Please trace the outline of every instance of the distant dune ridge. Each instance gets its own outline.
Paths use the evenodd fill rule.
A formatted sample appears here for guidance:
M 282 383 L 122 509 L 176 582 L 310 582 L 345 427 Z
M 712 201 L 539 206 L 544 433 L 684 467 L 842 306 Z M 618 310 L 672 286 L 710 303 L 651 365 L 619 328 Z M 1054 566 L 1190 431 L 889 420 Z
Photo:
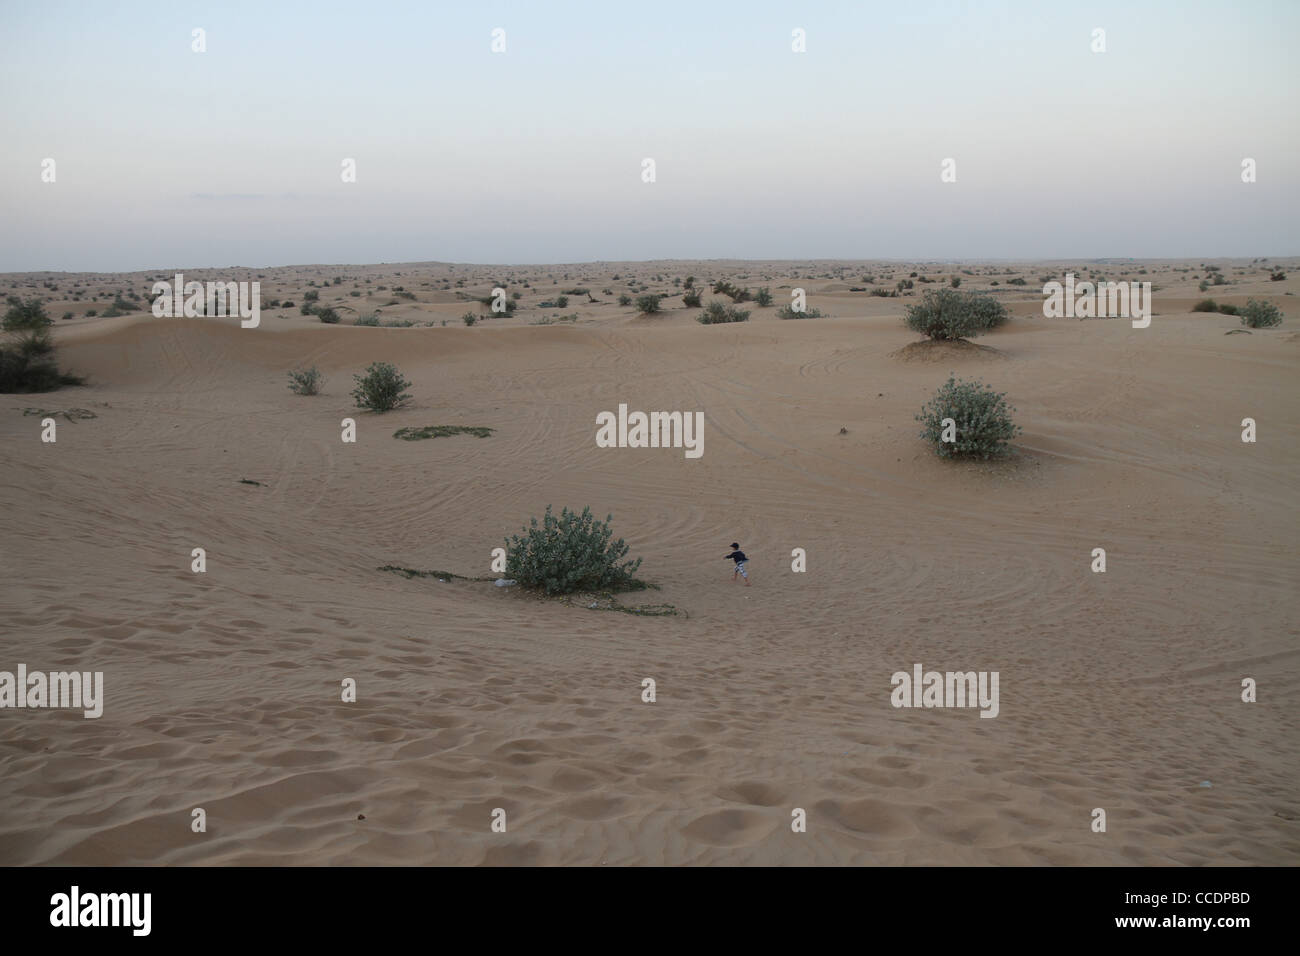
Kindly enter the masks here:
M 97 719 L 70 708 L 0 709 L 0 864 L 1297 864 L 1299 860 L 1296 453 L 1300 436 L 1296 259 L 1021 263 L 673 262 L 479 266 L 433 263 L 182 270 L 187 281 L 260 282 L 261 319 L 153 317 L 149 287 L 182 269 L 111 275 L 43 273 L 0 275 L 5 293 L 44 298 L 62 367 L 89 384 L 38 395 L 0 395 L 3 609 L 0 671 L 103 673 Z M 689 614 L 648 617 L 546 601 L 483 581 L 384 573 L 385 565 L 488 577 L 492 548 L 551 503 L 612 517 L 659 601 Z M 950 374 L 981 380 L 1012 398 L 1021 432 L 1003 461 L 944 462 L 919 437 L 914 416 Z M 1006 302 L 1013 319 L 969 346 L 922 347 L 900 317 L 924 290 L 953 280 Z M 1151 322 L 1043 317 L 1043 285 L 1075 280 L 1153 283 Z M 974 707 L 892 706 L 891 675 L 926 671 L 997 674 L 995 718 Z M 703 422 L 702 456 L 675 447 L 600 447 L 596 416 L 624 406 Z M 773 293 L 745 322 L 702 325 L 682 298 L 689 275 L 709 303 L 714 282 Z M 352 375 L 389 361 L 410 381 L 411 403 L 381 416 L 355 408 Z M 1217 303 L 1273 302 L 1285 321 L 1241 336 L 1238 316 L 1192 308 L 1211 294 Z M 490 436 L 404 442 L 393 433 L 432 425 L 492 429 Z M 285 373 L 314 366 L 324 375 L 320 395 L 290 393 Z M 776 316 L 798 288 L 823 316 L 793 323 Z M 742 543 L 752 587 L 733 586 L 729 542 Z M 662 293 L 661 313 L 644 315 L 618 298 Z M 517 304 L 509 316 L 490 311 L 495 287 Z M 56 418 L 57 442 L 41 442 L 43 417 Z M 357 442 L 340 441 L 342 419 L 355 419 Z M 1258 703 L 1241 701 L 1245 678 L 1257 682 Z M 806 551 L 807 573 L 791 571 L 792 550 Z M 1093 809 L 1106 809 L 1107 832 L 1092 832 Z M 207 832 L 192 832 L 193 809 L 204 808 Z M 191 571 L 193 548 L 205 549 L 206 571 Z M 336 325 L 302 306 L 335 310 Z

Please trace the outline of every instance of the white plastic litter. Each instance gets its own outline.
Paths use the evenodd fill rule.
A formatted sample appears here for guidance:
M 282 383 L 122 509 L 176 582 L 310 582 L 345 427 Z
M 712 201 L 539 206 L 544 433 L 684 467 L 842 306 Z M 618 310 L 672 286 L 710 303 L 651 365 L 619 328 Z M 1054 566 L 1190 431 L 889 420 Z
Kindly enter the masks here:
M 497 579 L 494 583 L 496 587 L 504 587 L 516 585 L 518 581 L 502 578 L 504 579 Z

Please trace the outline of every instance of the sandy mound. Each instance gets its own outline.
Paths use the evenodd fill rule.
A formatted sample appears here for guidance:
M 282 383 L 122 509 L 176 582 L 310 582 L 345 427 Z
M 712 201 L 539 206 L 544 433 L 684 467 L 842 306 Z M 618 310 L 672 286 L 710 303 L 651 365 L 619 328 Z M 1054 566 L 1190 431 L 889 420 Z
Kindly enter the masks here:
M 1010 358 L 1005 353 L 997 349 L 972 342 L 964 339 L 954 340 L 925 340 L 910 343 L 902 348 L 890 353 L 889 357 L 905 362 L 914 363 L 935 363 L 976 359 L 1005 359 Z

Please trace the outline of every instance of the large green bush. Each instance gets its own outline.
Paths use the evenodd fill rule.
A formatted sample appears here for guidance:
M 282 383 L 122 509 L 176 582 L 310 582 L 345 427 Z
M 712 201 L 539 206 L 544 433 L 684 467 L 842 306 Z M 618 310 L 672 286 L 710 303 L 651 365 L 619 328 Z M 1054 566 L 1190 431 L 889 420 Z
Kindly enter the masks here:
M 1241 324 L 1253 328 L 1264 328 L 1277 326 L 1282 322 L 1283 316 L 1279 309 L 1274 305 L 1262 300 L 1248 299 L 1247 303 L 1239 312 Z
M 953 340 L 972 337 L 1004 323 L 1009 313 L 1004 305 L 988 296 L 977 293 L 963 293 L 953 288 L 925 289 L 919 303 L 905 306 L 904 322 L 909 328 L 936 340 Z
M 547 594 L 568 593 L 579 590 L 624 590 L 644 588 L 645 584 L 634 577 L 642 560 L 624 561 L 630 547 L 620 538 L 611 542 L 610 515 L 603 522 L 594 518 L 588 506 L 580 514 L 564 508 L 557 518 L 548 504 L 541 526 L 535 517 L 521 533 L 506 540 L 506 574 L 526 587 L 542 588 Z
M 39 299 L 23 300 L 16 296 L 10 296 L 1 327 L 5 334 L 0 344 L 0 393 L 31 393 L 52 391 L 67 385 L 84 384 L 81 378 L 60 372 L 54 356 L 54 346 L 49 327 L 52 323 Z
M 367 408 L 379 413 L 389 411 L 406 403 L 412 397 L 403 390 L 409 388 L 412 383 L 404 379 L 392 364 L 379 362 L 370 364 L 365 375 L 354 375 L 356 386 L 351 394 L 359 408 Z
M 940 457 L 949 458 L 967 457 L 987 459 L 1006 453 L 1006 442 L 1020 433 L 1021 429 L 1013 423 L 1010 413 L 1015 410 L 1006 406 L 1005 395 L 978 381 L 970 382 L 955 380 L 951 375 L 916 417 L 923 427 L 919 436 L 932 444 Z M 943 441 L 944 426 L 943 419 L 952 419 L 955 426 L 954 441 Z

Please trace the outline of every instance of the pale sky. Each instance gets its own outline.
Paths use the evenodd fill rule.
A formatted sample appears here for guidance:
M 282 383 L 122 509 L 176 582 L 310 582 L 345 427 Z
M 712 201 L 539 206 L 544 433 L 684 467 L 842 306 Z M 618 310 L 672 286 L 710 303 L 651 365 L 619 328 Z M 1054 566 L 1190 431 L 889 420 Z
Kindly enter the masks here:
M 1300 66 L 1291 48 L 1300 32 L 1300 1 L 1072 2 L 764 2 L 325 2 L 125 0 L 116 3 L 0 0 L 0 270 L 94 271 L 426 260 L 503 263 L 682 258 L 1017 258 L 1282 256 L 1300 254 Z M 356 160 L 356 183 L 341 182 L 343 159 Z M 1244 158 L 1256 160 L 1257 182 L 1240 180 Z M 955 159 L 956 183 L 939 180 L 945 158 Z M 806 30 L 806 53 L 791 52 L 794 29 Z M 641 181 L 644 158 L 655 160 L 656 182 Z M 505 30 L 505 53 L 491 52 L 495 28 Z M 205 30 L 206 53 L 191 50 L 196 27 Z M 1095 28 L 1105 29 L 1105 53 L 1092 52 Z M 55 182 L 41 181 L 45 159 L 54 159 Z

